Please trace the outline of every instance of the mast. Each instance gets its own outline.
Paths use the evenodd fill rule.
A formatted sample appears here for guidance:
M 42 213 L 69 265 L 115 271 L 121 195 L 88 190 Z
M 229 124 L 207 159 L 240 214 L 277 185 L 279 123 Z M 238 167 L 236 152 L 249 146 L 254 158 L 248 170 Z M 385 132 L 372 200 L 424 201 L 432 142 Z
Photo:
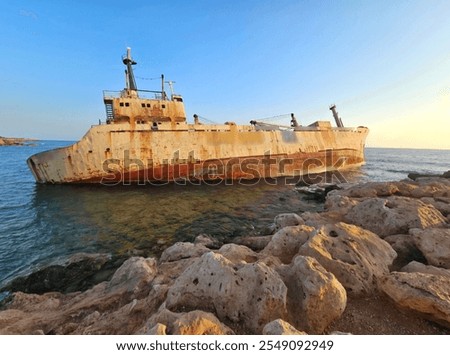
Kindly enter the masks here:
M 126 89 L 128 90 L 132 90 L 137 91 L 137 88 L 133 72 L 132 65 L 138 64 L 131 58 L 131 48 L 127 46 L 127 56 L 122 58 L 123 62 L 127 67 L 126 72 L 125 70 L 126 78 Z
M 334 118 L 336 122 L 337 127 L 341 127 L 340 128 L 344 127 L 344 126 L 341 119 L 338 114 L 337 110 L 336 109 L 336 105 L 334 104 L 332 105 L 331 105 L 329 109 L 331 110 Z

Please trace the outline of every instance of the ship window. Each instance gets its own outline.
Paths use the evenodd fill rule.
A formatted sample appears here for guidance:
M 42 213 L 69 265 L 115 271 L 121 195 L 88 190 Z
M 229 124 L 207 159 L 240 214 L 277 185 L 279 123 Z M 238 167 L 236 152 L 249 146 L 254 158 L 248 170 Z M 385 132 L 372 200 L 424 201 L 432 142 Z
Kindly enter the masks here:
M 150 108 L 152 106 L 150 104 L 146 104 L 148 105 L 146 106 Z
M 123 102 L 122 102 L 120 102 L 120 106 L 122 106 L 123 108 L 124 104 Z
M 129 107 L 129 103 L 127 101 L 125 104 L 126 107 Z
M 145 104 L 143 103 L 140 105 L 144 108 L 145 108 Z
M 162 108 L 165 108 L 166 107 L 165 104 L 162 104 Z

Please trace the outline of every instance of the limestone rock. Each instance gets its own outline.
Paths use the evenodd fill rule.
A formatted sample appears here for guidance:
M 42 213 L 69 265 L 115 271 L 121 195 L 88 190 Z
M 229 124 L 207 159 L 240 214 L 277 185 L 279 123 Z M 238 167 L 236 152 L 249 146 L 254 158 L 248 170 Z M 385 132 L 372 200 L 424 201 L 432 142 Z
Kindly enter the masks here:
M 440 226 L 445 224 L 446 220 L 438 210 L 431 205 L 426 204 L 419 200 L 405 197 L 391 196 L 384 199 L 380 198 L 371 198 L 364 200 L 353 207 L 349 211 L 345 216 L 345 221 L 352 224 L 358 225 L 375 233 L 382 237 L 397 234 L 406 234 L 410 228 L 419 228 L 423 229 L 435 226 Z
M 260 333 L 264 325 L 274 319 L 282 317 L 286 311 L 286 297 L 287 289 L 278 274 L 264 264 L 259 262 L 245 265 L 239 268 L 233 263 L 221 255 L 210 252 L 203 255 L 198 261 L 193 264 L 177 279 L 169 290 L 166 301 L 166 305 L 169 310 L 201 310 L 214 312 L 220 320 L 227 319 L 235 323 L 240 322 L 253 333 Z
M 258 257 L 257 253 L 253 251 L 247 247 L 241 245 L 231 244 L 226 244 L 221 247 L 217 252 L 217 253 L 222 255 L 230 261 L 236 264 L 243 263 L 251 263 L 257 261 Z
M 164 250 L 160 258 L 160 262 L 168 262 L 200 256 L 206 252 L 209 252 L 210 250 L 202 244 L 198 243 L 199 244 L 195 244 L 188 242 L 178 242 Z
M 425 318 L 436 322 L 450 329 L 450 283 L 448 277 L 419 273 L 412 273 L 394 272 L 385 277 L 381 284 L 381 288 L 384 293 L 393 300 L 399 308 L 408 310 L 419 314 Z
M 431 274 L 441 276 L 448 277 L 450 282 L 450 270 L 437 267 L 429 265 L 425 265 L 416 261 L 411 262 L 401 269 L 401 272 L 413 273 L 414 272 L 429 274 Z
M 334 274 L 339 281 L 345 288 L 347 292 L 356 295 L 368 294 L 374 291 L 377 286 L 377 279 L 384 275 L 389 273 L 389 267 L 397 255 L 390 245 L 371 232 L 356 226 L 343 223 L 329 224 L 317 230 L 316 234 L 300 247 L 299 254 L 313 257 L 328 271 Z
M 295 213 L 283 213 L 285 214 L 281 214 L 277 215 L 274 219 L 274 223 L 277 231 L 287 226 L 296 226 L 304 224 L 303 220 L 300 216 Z
M 413 229 L 410 232 L 414 238 L 415 244 L 425 257 L 430 265 L 450 269 L 450 229 L 438 228 L 429 228 L 425 230 Z
M 321 333 L 332 322 L 341 316 L 346 307 L 347 297 L 345 289 L 332 273 L 326 271 L 314 258 L 306 256 L 297 256 L 290 265 L 282 267 L 277 269 L 288 288 L 287 300 L 288 316 L 290 321 L 298 328 L 303 329 L 309 333 Z
M 196 310 L 181 315 L 177 320 L 173 322 L 172 327 L 172 335 L 228 335 L 235 333 L 231 329 L 223 324 L 211 313 Z
M 302 331 L 297 330 L 297 329 L 287 322 L 281 319 L 277 319 L 265 325 L 262 331 L 263 336 L 264 335 L 308 335 L 308 334 Z
M 274 234 L 271 240 L 261 253 L 261 254 L 270 255 L 277 257 L 284 263 L 289 264 L 294 256 L 296 255 L 301 245 L 303 245 L 314 231 L 314 228 L 308 226 L 303 225 L 299 226 L 291 226 L 285 227 Z
M 147 287 L 149 283 L 153 280 L 157 273 L 157 260 L 154 258 L 132 257 L 123 263 L 123 264 L 114 274 L 108 285 L 108 292 L 112 293 L 117 292 L 120 290 L 125 290 L 128 292 L 136 293 Z

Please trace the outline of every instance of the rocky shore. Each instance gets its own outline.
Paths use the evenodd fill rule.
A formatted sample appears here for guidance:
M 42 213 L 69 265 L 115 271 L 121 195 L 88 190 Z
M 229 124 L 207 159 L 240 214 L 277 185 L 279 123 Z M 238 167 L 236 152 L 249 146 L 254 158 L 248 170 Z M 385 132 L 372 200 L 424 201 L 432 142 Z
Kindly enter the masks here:
M 0 136 L 0 146 L 20 145 L 22 145 L 28 144 L 32 141 L 34 141 L 34 139 L 22 138 L 9 138 Z
M 159 258 L 131 257 L 101 282 L 83 291 L 31 293 L 16 291 L 2 302 L 0 314 L 0 334 L 300 334 L 450 334 L 450 179 L 446 177 L 417 177 L 413 180 L 340 185 L 327 191 L 323 213 L 310 212 L 282 214 L 275 217 L 271 235 L 234 238 L 233 243 L 223 244 L 206 235 L 200 235 L 192 242 L 179 242 L 167 248 Z

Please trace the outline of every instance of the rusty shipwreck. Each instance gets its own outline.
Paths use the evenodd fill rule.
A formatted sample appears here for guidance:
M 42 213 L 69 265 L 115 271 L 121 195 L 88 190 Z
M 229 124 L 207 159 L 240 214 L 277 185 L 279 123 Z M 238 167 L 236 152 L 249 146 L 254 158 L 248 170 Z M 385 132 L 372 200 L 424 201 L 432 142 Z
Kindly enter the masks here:
M 118 92 L 104 91 L 104 101 L 107 120 L 91 127 L 81 140 L 70 146 L 43 152 L 31 156 L 26 162 L 38 183 L 84 183 L 117 184 L 190 181 L 244 180 L 265 178 L 294 177 L 357 166 L 364 164 L 364 147 L 368 129 L 364 127 L 350 128 L 343 126 L 334 106 L 330 107 L 338 127 L 332 127 L 330 121 L 317 121 L 307 126 L 299 126 L 292 114 L 291 125 L 281 126 L 251 120 L 250 125 L 239 125 L 229 121 L 224 124 L 203 124 L 198 121 L 198 116 L 194 114 L 194 123 L 187 123 L 182 96 L 172 93 L 169 97 L 164 90 L 164 76 L 160 91 L 138 90 L 133 72 L 134 63 L 129 48 L 122 60 L 125 65 L 126 88 Z

